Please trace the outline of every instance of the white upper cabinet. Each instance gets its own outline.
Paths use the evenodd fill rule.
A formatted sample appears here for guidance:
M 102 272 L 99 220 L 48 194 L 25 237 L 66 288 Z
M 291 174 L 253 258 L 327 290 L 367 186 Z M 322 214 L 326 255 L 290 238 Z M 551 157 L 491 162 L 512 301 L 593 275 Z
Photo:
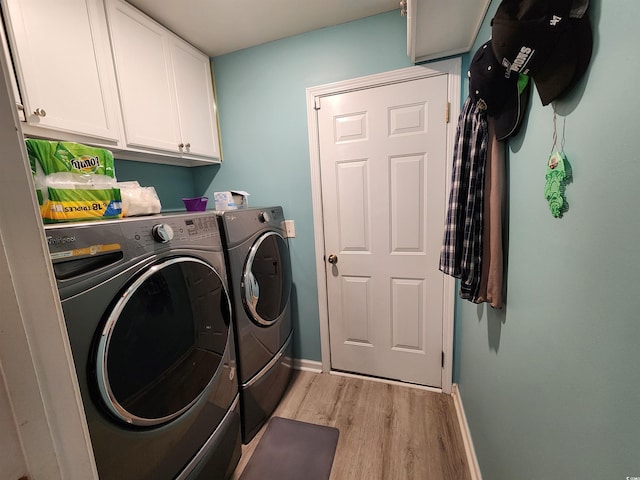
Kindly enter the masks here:
M 407 53 L 413 63 L 421 62 L 468 52 L 472 46 L 491 0 L 478 0 L 474 1 L 460 0 L 407 0 Z
M 26 120 L 28 125 L 93 137 L 116 145 L 119 138 L 119 112 L 103 4 L 101 0 L 2 0 L 2 6 Z
M 152 147 L 179 153 L 180 136 L 175 98 L 175 89 L 171 69 L 168 38 L 164 29 L 132 7 L 120 1 L 107 1 L 108 19 L 124 124 L 126 142 L 128 146 L 139 147 Z
M 9 80 L 18 111 L 18 116 L 21 123 L 26 121 L 24 113 L 24 110 L 19 90 L 15 76 L 15 74 L 11 74 Z M 6 56 L 4 57 L 10 60 L 11 56 L 7 41 L 5 28 L 3 23 L 0 23 L 0 41 L 2 45 L 2 53 Z M 14 73 L 12 68 L 10 73 Z
M 179 121 L 185 153 L 220 158 L 217 120 L 213 91 L 210 59 L 187 43 L 173 36 L 170 43 L 170 48 L 173 66 L 174 81 L 176 88 Z
M 173 153 L 182 157 L 201 157 L 216 160 L 220 157 L 217 125 L 210 62 L 208 57 L 130 5 L 119 0 L 106 0 L 107 15 L 122 111 L 127 148 Z

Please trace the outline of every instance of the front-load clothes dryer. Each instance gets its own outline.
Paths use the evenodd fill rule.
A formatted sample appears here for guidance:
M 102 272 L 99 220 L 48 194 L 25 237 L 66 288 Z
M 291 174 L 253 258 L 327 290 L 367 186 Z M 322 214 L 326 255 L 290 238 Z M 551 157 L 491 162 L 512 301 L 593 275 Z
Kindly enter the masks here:
M 240 415 L 234 340 L 225 266 L 217 219 L 213 213 L 190 213 L 49 226 L 45 230 L 63 310 L 98 472 L 101 480 L 223 479 L 231 475 L 241 455 Z
M 282 207 L 234 209 L 219 212 L 222 232 L 226 254 L 230 288 L 232 293 L 240 392 L 243 442 L 248 443 L 256 434 L 278 404 L 290 381 L 292 372 L 292 325 L 290 307 L 290 300 L 292 277 L 288 243 L 283 230 L 284 215 Z

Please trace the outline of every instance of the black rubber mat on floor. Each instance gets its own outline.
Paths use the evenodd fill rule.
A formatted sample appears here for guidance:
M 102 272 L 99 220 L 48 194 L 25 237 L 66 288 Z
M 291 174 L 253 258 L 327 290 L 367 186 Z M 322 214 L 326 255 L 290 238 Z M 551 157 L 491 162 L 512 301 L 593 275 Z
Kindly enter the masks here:
M 251 458 L 240 476 L 240 480 L 325 480 L 329 479 L 339 434 L 338 428 L 323 426 L 274 416 L 270 421 Z

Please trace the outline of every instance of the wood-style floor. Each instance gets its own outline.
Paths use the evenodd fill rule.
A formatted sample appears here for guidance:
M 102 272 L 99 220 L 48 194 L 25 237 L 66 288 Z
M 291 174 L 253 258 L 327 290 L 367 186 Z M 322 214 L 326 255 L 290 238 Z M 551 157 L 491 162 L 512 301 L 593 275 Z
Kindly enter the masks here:
M 292 382 L 273 415 L 338 428 L 340 433 L 330 480 L 470 480 L 470 473 L 456 416 L 454 403 L 451 396 L 410 387 L 345 376 L 295 371 Z M 238 479 L 262 435 L 265 426 L 249 444 L 243 447 L 242 457 L 231 479 Z

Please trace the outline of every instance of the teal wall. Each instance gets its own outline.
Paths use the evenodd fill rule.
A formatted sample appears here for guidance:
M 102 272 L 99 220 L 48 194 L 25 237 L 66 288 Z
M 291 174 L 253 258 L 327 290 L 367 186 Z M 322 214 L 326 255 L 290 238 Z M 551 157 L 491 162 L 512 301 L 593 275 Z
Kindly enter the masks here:
M 142 187 L 153 186 L 156 191 L 161 202 L 163 212 L 186 210 L 181 198 L 195 196 L 194 183 L 194 171 L 190 168 L 176 166 L 130 161 L 115 159 L 115 166 L 117 181 L 138 181 Z
M 545 165 L 552 143 L 552 106 L 542 107 L 535 90 L 521 132 L 509 142 L 508 177 L 509 238 L 506 306 L 501 312 L 457 299 L 455 333 L 455 379 L 459 386 L 483 476 L 487 480 L 621 479 L 640 475 L 640 414 L 640 298 L 636 281 L 640 267 L 637 239 L 640 233 L 639 197 L 640 160 L 637 149 L 640 121 L 635 80 L 640 73 L 636 51 L 640 38 L 640 3 L 632 0 L 591 1 L 589 10 L 594 28 L 594 53 L 588 74 L 567 98 L 556 103 L 559 126 L 565 125 L 565 151 L 573 166 L 574 180 L 566 189 L 570 207 L 563 219 L 552 218 L 543 196 Z M 291 240 L 295 287 L 296 357 L 320 361 L 320 349 L 305 97 L 307 87 L 408 66 L 405 20 L 395 12 L 214 58 L 224 158 L 222 167 L 187 168 L 154 166 L 117 161 L 118 179 L 137 179 L 157 187 L 164 206 L 180 208 L 179 198 L 187 191 L 197 195 L 225 189 L 248 189 L 252 205 L 282 204 L 288 217 L 296 221 L 297 238 Z M 490 37 L 489 21 L 499 2 L 494 0 L 472 52 Z M 463 72 L 471 56 L 463 55 Z M 469 89 L 463 81 L 463 99 Z
M 293 307 L 295 357 L 319 361 L 321 356 L 309 155 L 306 102 L 306 88 L 342 80 L 410 66 L 406 51 L 406 19 L 396 10 L 389 13 L 273 42 L 213 59 L 224 159 L 221 167 L 199 167 L 194 169 L 196 192 L 211 195 L 214 191 L 238 189 L 250 192 L 249 203 L 253 206 L 282 205 L 287 218 L 295 220 L 296 238 L 290 239 L 294 286 Z
M 638 58 L 640 3 L 634 0 L 591 1 L 589 11 L 594 29 L 594 51 L 588 74 L 567 98 L 556 103 L 559 129 L 565 124 L 565 152 L 573 167 L 574 181 L 566 188 L 570 209 L 561 220 L 552 217 L 543 197 L 545 166 L 552 144 L 552 106 L 543 107 L 534 90 L 529 112 L 520 135 L 510 141 L 508 177 L 509 239 L 506 307 L 501 312 L 457 300 L 457 379 L 483 477 L 488 480 L 622 479 L 640 475 L 640 300 L 637 281 L 640 270 L 638 239 L 640 232 L 640 156 L 637 149 L 640 130 L 637 81 L 640 71 Z M 490 37 L 489 21 L 499 2 L 495 0 L 472 52 Z

